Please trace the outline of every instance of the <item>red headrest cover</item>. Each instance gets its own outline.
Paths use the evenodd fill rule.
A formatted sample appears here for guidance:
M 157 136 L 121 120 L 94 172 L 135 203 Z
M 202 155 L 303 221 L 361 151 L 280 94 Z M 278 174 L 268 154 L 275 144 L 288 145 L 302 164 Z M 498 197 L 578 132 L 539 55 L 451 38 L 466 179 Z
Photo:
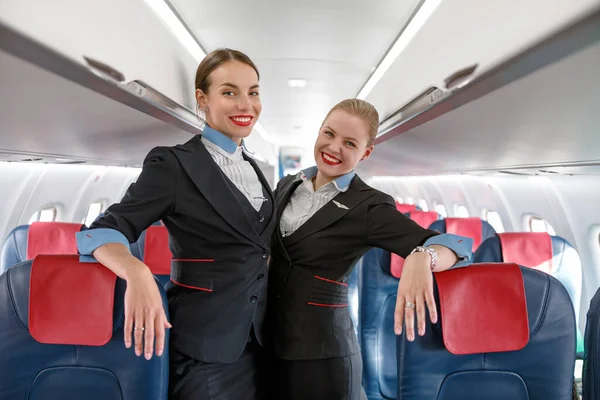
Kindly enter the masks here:
M 498 234 L 501 245 L 503 261 L 508 262 L 516 263 L 520 265 L 539 270 L 549 274 L 553 274 L 553 258 L 552 241 L 550 235 L 546 233 L 529 232 L 523 233 L 506 233 Z
M 168 233 L 167 229 L 163 226 L 151 226 L 147 229 L 144 247 L 144 263 L 149 267 L 153 274 L 158 275 L 170 275 L 172 254 L 169 248 Z
M 79 263 L 79 255 L 39 255 L 33 261 L 31 268 L 29 302 L 29 326 L 30 334 L 36 341 L 47 344 L 56 344 L 102 346 L 111 339 L 113 328 L 113 310 L 115 291 L 116 275 L 107 268 L 98 263 Z
M 473 245 L 472 250 L 475 251 L 482 241 L 482 228 L 483 230 L 481 219 L 474 217 L 467 218 L 445 218 L 446 229 L 446 233 L 469 237 L 473 239 Z
M 398 279 L 401 277 L 404 263 L 405 259 L 394 253 L 391 253 L 390 266 L 390 271 L 391 275 Z
M 397 210 L 403 213 L 411 212 L 416 210 L 416 205 L 412 204 L 403 204 L 396 202 L 396 206 Z
M 528 344 L 529 336 L 528 315 L 523 280 L 520 268 L 517 264 L 484 263 L 462 268 L 453 269 L 435 274 L 439 295 L 440 309 L 444 343 L 449 352 L 458 355 L 513 351 L 522 349 Z
M 81 230 L 82 224 L 59 222 L 33 222 L 30 226 L 28 232 L 27 255 L 28 260 L 34 259 L 37 255 L 44 254 L 78 254 L 75 234 Z
M 434 211 L 422 211 L 417 210 L 409 212 L 409 217 L 416 222 L 422 227 L 427 229 L 432 223 L 438 219 L 438 214 Z

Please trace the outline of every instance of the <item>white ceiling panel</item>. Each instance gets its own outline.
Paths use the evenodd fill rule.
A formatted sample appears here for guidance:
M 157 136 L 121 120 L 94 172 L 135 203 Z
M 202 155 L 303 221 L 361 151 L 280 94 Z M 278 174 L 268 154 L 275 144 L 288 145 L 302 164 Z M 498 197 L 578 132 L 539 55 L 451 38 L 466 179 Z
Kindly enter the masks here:
M 207 52 L 223 46 L 243 50 L 255 61 L 261 73 L 261 83 L 264 109 L 260 121 L 270 135 L 283 144 L 310 148 L 325 114 L 338 101 L 356 95 L 396 37 L 418 4 L 419 0 L 365 2 L 357 0 L 303 1 L 285 0 L 277 1 L 259 0 L 251 2 L 227 1 L 170 0 Z M 299 78 L 308 80 L 305 88 L 289 88 L 286 81 L 290 79 Z

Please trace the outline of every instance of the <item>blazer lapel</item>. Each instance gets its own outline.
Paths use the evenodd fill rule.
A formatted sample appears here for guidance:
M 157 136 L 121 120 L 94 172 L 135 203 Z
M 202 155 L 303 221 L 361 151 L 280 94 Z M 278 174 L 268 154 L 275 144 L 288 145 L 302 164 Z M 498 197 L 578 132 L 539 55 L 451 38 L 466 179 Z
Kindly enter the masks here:
M 281 248 L 288 261 L 292 261 L 291 260 L 282 239 L 282 234 L 280 228 L 280 223 L 282 215 L 286 205 L 287 205 L 291 196 L 297 188 L 303 181 L 299 179 L 291 179 L 289 183 L 285 185 L 280 188 L 276 198 L 276 220 L 275 235 L 277 239 L 277 243 Z
M 236 199 L 234 194 L 229 187 L 226 181 L 227 177 L 222 172 L 202 143 L 200 136 L 196 136 L 184 145 L 175 147 L 175 154 L 179 160 L 183 168 L 187 174 L 201 193 L 214 208 L 221 217 L 233 228 L 250 240 L 261 246 L 267 246 L 252 226 L 246 214 Z
M 364 191 L 369 188 L 356 176 L 347 191 L 337 194 L 332 200 L 327 203 L 292 234 L 284 239 L 283 243 L 287 246 L 291 245 L 315 233 L 324 229 L 338 220 L 354 209 L 354 208 L 374 194 L 370 191 Z

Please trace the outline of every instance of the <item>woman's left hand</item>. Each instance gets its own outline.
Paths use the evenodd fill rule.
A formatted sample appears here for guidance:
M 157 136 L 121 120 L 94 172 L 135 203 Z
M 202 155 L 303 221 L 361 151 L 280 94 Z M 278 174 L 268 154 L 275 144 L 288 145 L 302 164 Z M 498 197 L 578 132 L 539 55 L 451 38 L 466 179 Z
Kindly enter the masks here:
M 430 256 L 426 253 L 414 253 L 406 258 L 398 288 L 396 305 L 394 319 L 394 328 L 397 335 L 401 335 L 404 323 L 406 326 L 406 336 L 409 341 L 413 341 L 415 337 L 414 332 L 415 313 L 416 313 L 418 330 L 420 336 L 425 335 L 426 307 L 429 311 L 431 322 L 436 324 L 437 320 L 437 311 L 433 291 L 433 277 L 430 268 Z

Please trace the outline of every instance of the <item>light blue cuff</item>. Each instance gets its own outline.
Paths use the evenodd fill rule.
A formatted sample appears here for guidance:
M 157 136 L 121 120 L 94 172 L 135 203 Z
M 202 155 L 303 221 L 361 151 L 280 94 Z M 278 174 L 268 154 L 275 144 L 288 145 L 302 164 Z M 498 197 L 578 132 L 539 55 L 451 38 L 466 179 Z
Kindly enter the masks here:
M 471 263 L 472 253 L 473 239 L 466 237 L 444 233 L 429 238 L 424 244 L 424 246 L 438 245 L 446 247 L 453 251 L 459 259 L 457 263 L 452 266 L 452 268 L 462 267 Z
M 77 248 L 80 255 L 80 262 L 98 262 L 90 255 L 99 247 L 108 243 L 120 243 L 124 245 L 130 250 L 130 245 L 128 240 L 122 233 L 117 230 L 108 228 L 98 228 L 96 229 L 91 229 L 79 232 L 76 233 Z

